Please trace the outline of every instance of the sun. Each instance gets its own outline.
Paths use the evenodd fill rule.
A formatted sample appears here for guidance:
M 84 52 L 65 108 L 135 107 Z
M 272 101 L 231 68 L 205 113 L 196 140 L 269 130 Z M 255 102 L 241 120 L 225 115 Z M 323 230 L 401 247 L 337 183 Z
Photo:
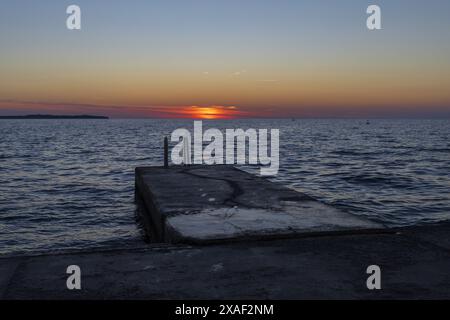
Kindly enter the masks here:
M 234 109 L 237 107 L 213 106 L 190 106 L 185 108 L 184 112 L 191 118 L 207 120 L 229 119 L 233 119 L 239 116 L 241 113 Z
M 220 119 L 225 118 L 223 114 L 223 110 L 213 107 L 202 107 L 200 108 L 195 108 L 195 117 L 201 119 L 210 119 L 208 120 Z

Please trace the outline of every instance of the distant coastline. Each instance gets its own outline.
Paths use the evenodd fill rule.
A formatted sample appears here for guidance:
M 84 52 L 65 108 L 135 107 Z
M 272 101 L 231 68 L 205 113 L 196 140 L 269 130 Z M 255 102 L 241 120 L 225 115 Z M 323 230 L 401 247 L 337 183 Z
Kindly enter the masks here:
M 35 115 L 14 116 L 0 116 L 0 119 L 108 119 L 110 118 L 105 116 L 85 115 L 45 115 L 37 114 Z

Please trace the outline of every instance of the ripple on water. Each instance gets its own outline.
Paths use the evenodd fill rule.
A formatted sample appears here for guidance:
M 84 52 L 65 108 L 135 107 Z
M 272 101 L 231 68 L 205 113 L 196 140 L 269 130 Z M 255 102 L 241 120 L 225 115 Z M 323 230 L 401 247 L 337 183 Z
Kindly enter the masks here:
M 192 128 L 192 120 L 118 120 L 100 121 L 92 120 L 10 121 L 0 121 L 0 254 L 80 249 L 96 247 L 143 246 L 142 232 L 136 222 L 134 199 L 134 167 L 142 165 L 160 165 L 162 160 L 161 138 L 179 127 Z M 398 226 L 439 221 L 450 218 L 450 146 L 448 142 L 450 135 L 450 124 L 448 120 L 423 121 L 411 120 L 374 120 L 369 127 L 361 120 L 237 120 L 204 122 L 204 127 L 233 128 L 279 128 L 281 133 L 280 161 L 280 174 L 272 179 L 354 214 L 368 217 L 391 226 Z M 250 172 L 259 173 L 258 167 L 246 167 Z

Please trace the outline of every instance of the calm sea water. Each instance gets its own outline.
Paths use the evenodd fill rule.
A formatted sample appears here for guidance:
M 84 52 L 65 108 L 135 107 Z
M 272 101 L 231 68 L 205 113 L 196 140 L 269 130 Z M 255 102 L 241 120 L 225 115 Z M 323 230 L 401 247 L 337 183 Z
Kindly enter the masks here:
M 193 121 L 177 120 L 0 120 L 0 254 L 19 254 L 71 249 L 145 246 L 141 230 L 136 222 L 134 198 L 134 167 L 144 165 L 160 165 L 162 161 L 162 137 L 181 127 L 192 128 Z M 274 179 L 318 199 L 346 210 L 356 215 L 364 216 L 390 226 L 399 226 L 434 222 L 450 218 L 450 120 L 372 120 L 369 125 L 363 120 L 235 120 L 203 122 L 205 127 L 232 128 L 279 128 L 281 132 L 281 167 L 279 175 Z M 255 168 L 245 169 L 257 172 Z

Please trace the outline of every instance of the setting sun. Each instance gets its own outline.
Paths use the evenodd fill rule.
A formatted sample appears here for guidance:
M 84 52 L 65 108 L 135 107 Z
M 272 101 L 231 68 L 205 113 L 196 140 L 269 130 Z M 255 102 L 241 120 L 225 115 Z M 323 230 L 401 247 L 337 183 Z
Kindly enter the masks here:
M 248 112 L 239 111 L 237 107 L 233 106 L 196 106 L 176 107 L 172 108 L 169 112 L 166 108 L 165 112 L 170 113 L 170 117 L 184 118 L 199 119 L 209 120 L 230 119 L 241 117 L 248 115 Z

